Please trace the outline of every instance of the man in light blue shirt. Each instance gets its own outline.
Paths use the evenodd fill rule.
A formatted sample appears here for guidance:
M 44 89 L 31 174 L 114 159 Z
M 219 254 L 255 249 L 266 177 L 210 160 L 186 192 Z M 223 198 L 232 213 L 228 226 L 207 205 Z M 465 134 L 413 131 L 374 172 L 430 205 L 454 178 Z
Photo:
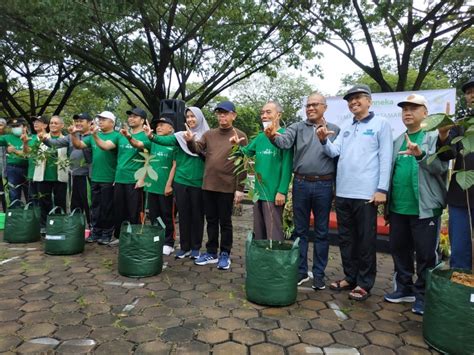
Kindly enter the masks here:
M 371 92 L 368 86 L 359 84 L 351 88 L 344 97 L 348 104 L 349 109 L 354 116 L 353 120 L 341 128 L 339 135 L 333 143 L 327 138 L 334 133 L 325 126 L 318 128 L 317 134 L 322 143 L 325 154 L 331 157 L 339 156 L 336 179 L 336 210 L 338 222 L 339 238 L 339 243 L 345 278 L 334 282 L 329 287 L 334 290 L 351 290 L 349 298 L 360 302 L 368 298 L 375 281 L 376 271 L 376 246 L 377 206 L 385 203 L 390 179 L 393 140 L 390 125 L 386 120 L 369 111 L 371 104 Z

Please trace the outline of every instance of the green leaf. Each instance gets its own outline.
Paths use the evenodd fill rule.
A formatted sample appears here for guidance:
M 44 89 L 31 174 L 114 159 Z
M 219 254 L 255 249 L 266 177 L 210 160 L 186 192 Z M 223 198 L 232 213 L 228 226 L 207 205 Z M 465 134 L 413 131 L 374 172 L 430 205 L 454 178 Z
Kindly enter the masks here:
M 453 121 L 451 120 L 449 115 L 442 113 L 438 113 L 436 114 L 432 114 L 425 118 L 422 124 L 423 130 L 426 131 L 432 131 L 438 129 L 438 128 L 448 126 L 453 124 Z
M 474 151 L 474 136 L 472 135 L 468 135 L 470 136 L 465 136 L 461 141 L 461 142 L 463 146 L 463 154 L 464 156 Z
M 146 174 L 146 167 L 142 167 L 135 172 L 134 177 L 137 181 L 144 178 Z
M 146 170 L 148 175 L 153 181 L 157 181 L 158 179 L 158 175 L 154 169 L 150 166 L 149 167 L 148 165 Z
M 255 192 L 252 197 L 252 202 L 255 203 L 259 200 L 259 194 L 256 192 Z
M 474 185 L 474 170 L 469 170 L 467 171 L 461 170 L 456 172 L 456 180 L 462 189 L 465 190 L 469 189 L 470 187 Z
M 465 137 L 463 136 L 458 136 L 454 138 L 451 143 L 454 144 L 458 143 L 460 141 Z

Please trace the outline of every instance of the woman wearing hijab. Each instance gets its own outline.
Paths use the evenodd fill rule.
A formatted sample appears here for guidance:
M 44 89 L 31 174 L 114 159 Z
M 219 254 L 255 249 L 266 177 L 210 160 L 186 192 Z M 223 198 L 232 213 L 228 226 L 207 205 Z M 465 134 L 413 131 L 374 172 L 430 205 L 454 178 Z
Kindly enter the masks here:
M 182 259 L 188 256 L 193 259 L 199 258 L 203 237 L 204 223 L 204 210 L 201 186 L 202 187 L 204 168 L 204 157 L 193 153 L 188 149 L 187 144 L 183 136 L 184 132 L 182 131 L 170 136 L 160 136 L 154 135 L 148 128 L 149 137 L 151 141 L 158 144 L 171 146 L 176 144 L 181 148 L 177 150 L 176 157 L 176 169 L 173 186 L 179 218 L 180 248 L 176 253 L 176 258 Z M 196 107 L 188 107 L 185 112 L 187 126 L 196 136 L 198 140 L 209 128 L 208 124 L 201 110 Z

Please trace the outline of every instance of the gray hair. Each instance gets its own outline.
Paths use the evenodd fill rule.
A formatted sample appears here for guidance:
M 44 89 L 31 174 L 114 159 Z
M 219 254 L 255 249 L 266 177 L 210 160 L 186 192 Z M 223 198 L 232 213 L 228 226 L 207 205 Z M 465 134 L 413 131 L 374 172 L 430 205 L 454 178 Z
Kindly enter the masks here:
M 63 118 L 58 115 L 54 115 L 52 116 L 50 121 L 54 118 L 58 119 L 63 125 L 64 123 L 64 122 Z
M 265 104 L 273 104 L 275 107 L 278 113 L 282 113 L 283 112 L 283 108 L 279 102 L 275 100 L 270 100 Z
M 317 91 L 315 91 L 311 92 L 308 96 L 308 98 L 316 96 L 320 97 L 322 99 L 321 102 L 322 103 L 326 105 L 327 103 L 326 104 L 326 99 L 324 95 Z

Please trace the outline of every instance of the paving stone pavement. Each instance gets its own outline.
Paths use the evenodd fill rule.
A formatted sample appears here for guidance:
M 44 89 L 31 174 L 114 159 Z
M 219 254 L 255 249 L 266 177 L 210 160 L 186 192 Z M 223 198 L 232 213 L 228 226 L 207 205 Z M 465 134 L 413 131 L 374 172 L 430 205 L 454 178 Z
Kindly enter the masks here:
M 93 245 L 87 244 L 84 254 L 69 256 L 50 256 L 43 253 L 41 242 L 15 245 L 0 242 L 0 353 L 15 353 L 178 354 L 343 354 L 436 354 L 424 343 L 422 335 L 422 318 L 411 313 L 409 304 L 390 304 L 383 301 L 383 293 L 391 289 L 392 260 L 388 254 L 378 254 L 378 275 L 372 295 L 367 301 L 360 303 L 348 300 L 347 292 L 313 291 L 310 281 L 298 289 L 297 303 L 286 307 L 267 307 L 247 302 L 245 295 L 245 271 L 244 248 L 246 235 L 252 224 L 252 206 L 244 205 L 242 217 L 234 217 L 234 244 L 231 269 L 226 271 L 217 270 L 216 266 L 195 266 L 191 259 L 176 260 L 171 256 L 164 256 L 165 267 L 162 273 L 154 277 L 135 279 L 120 276 L 117 271 L 117 247 Z M 338 249 L 331 246 L 327 275 L 330 281 L 341 278 L 342 274 Z

